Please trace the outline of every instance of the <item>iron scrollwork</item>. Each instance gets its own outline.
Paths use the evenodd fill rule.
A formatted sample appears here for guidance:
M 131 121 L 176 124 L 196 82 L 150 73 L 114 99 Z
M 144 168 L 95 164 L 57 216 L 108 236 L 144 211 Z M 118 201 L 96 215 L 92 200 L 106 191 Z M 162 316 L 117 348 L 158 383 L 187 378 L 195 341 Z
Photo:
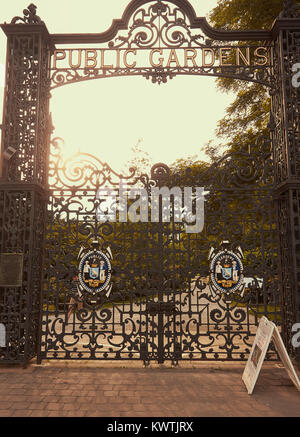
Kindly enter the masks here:
M 233 46 L 229 42 L 225 47 L 223 41 L 216 41 L 209 37 L 201 27 L 197 28 L 191 25 L 190 18 L 184 8 L 173 3 L 153 0 L 150 4 L 138 8 L 132 12 L 126 31 L 119 30 L 118 34 L 113 40 L 107 40 L 108 47 L 102 45 L 100 50 L 116 51 L 118 59 L 117 64 L 120 63 L 120 51 L 135 50 L 140 52 L 147 50 L 169 50 L 180 49 L 193 51 L 203 49 L 211 52 L 218 59 L 217 50 L 232 47 L 237 50 L 251 50 L 260 49 L 259 45 L 245 45 Z M 168 65 L 134 66 L 109 65 L 100 67 L 96 66 L 92 67 L 79 65 L 71 67 L 72 63 L 68 66 L 57 68 L 55 64 L 51 69 L 51 75 L 52 89 L 71 83 L 93 79 L 126 76 L 140 75 L 158 84 L 164 83 L 178 75 L 195 75 L 221 77 L 229 77 L 259 83 L 272 88 L 272 74 L 271 51 L 272 44 L 268 43 L 266 47 L 268 60 L 262 65 L 253 65 L 248 62 L 237 65 L 232 64 L 224 65 L 207 64 L 197 65 L 193 59 L 193 65 L 188 65 L 185 61 L 184 65 L 178 65 L 175 55 L 171 63 L 168 60 Z M 85 49 L 78 49 L 78 58 L 81 58 L 81 53 Z M 176 62 L 176 66 L 171 64 Z
M 118 191 L 118 181 L 123 177 L 97 158 L 87 154 L 77 155 L 64 163 L 59 144 L 61 140 L 53 139 L 52 144 L 53 157 L 50 161 L 51 194 L 48 212 L 46 272 L 43 295 L 42 344 L 42 357 L 50 359 L 142 359 L 146 364 L 153 360 L 171 360 L 175 363 L 181 360 L 243 360 L 247 358 L 263 304 L 271 305 L 273 317 L 278 318 L 279 314 L 275 283 L 268 280 L 276 276 L 276 231 L 270 196 L 273 186 L 268 142 L 263 142 L 262 151 L 228 156 L 192 181 L 202 184 L 209 190 L 206 203 L 206 226 L 202 234 L 186 234 L 181 223 L 133 223 L 97 222 L 97 189 L 107 185 Z M 211 243 L 215 244 L 225 236 L 246 247 L 244 264 L 248 279 L 243 295 L 232 293 L 229 297 L 220 293 L 214 296 L 209 291 L 206 278 L 209 272 L 207 257 Z M 76 274 L 77 254 L 83 247 L 86 252 L 96 238 L 99 242 L 100 250 L 110 248 L 113 255 L 110 293 L 83 294 L 83 301 L 72 290 L 72 276 Z M 125 178 L 127 187 L 145 187 L 149 193 L 152 187 L 172 186 L 174 175 L 167 165 L 159 163 L 152 167 L 150 174 L 137 176 L 132 169 Z M 216 213 L 221 218 L 216 226 L 214 218 Z M 74 309 L 68 319 L 71 299 Z M 277 358 L 271 352 L 269 358 Z
M 130 48 L 134 47 L 143 48 L 154 48 L 157 44 L 161 47 L 175 48 L 184 47 L 203 47 L 208 44 L 211 45 L 212 41 L 206 38 L 204 34 L 192 32 L 186 13 L 178 7 L 169 3 L 158 1 L 160 2 L 153 2 L 147 9 L 143 8 L 137 10 L 132 17 L 127 36 L 119 36 L 108 44 L 110 48 Z

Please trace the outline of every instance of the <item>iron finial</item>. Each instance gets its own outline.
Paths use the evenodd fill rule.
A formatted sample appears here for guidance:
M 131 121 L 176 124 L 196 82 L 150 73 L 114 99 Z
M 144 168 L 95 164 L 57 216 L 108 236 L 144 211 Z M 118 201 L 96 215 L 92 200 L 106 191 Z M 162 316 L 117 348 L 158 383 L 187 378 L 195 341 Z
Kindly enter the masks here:
M 37 6 L 32 3 L 27 7 L 28 8 L 23 10 L 23 14 L 24 14 L 23 18 L 18 16 L 13 18 L 11 22 L 11 24 L 16 24 L 20 21 L 25 24 L 44 24 L 40 17 L 36 15 L 37 7 Z

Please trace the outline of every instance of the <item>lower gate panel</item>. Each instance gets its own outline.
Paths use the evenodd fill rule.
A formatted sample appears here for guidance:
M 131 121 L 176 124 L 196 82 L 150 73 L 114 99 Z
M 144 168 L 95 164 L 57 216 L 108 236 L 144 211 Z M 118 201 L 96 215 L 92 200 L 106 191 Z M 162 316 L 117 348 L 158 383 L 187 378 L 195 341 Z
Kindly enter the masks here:
M 146 364 L 153 360 L 159 363 L 169 360 L 175 363 L 182 360 L 247 360 L 257 328 L 258 318 L 254 306 L 241 306 L 236 302 L 228 302 L 224 297 L 215 302 L 209 295 L 209 286 L 201 290 L 196 289 L 187 293 L 165 293 L 161 299 L 155 295 L 142 299 L 134 299 L 129 303 L 114 303 L 101 307 L 84 305 L 82 309 L 79 302 L 65 306 L 65 311 L 44 311 L 42 323 L 43 334 L 42 343 L 42 358 L 48 359 L 117 360 L 143 360 Z M 267 359 L 277 359 L 276 353 L 270 348 Z

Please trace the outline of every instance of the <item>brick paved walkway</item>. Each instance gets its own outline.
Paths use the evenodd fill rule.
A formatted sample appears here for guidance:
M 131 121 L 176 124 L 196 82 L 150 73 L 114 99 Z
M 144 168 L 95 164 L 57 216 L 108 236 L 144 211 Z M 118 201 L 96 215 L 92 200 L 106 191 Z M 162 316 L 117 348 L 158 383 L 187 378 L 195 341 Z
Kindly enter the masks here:
M 179 367 L 155 366 L 143 369 L 140 363 L 131 368 L 122 368 L 122 364 L 115 364 L 65 363 L 50 362 L 39 366 L 32 364 L 26 369 L 18 366 L 8 366 L 0 365 L 0 417 L 86 417 L 90 416 L 99 417 L 235 417 L 243 416 L 256 417 L 278 416 L 283 417 L 300 417 L 300 394 L 293 385 L 283 367 L 273 363 L 265 363 L 253 395 L 249 396 L 241 379 L 245 364 L 215 363 L 189 366 L 183 364 Z

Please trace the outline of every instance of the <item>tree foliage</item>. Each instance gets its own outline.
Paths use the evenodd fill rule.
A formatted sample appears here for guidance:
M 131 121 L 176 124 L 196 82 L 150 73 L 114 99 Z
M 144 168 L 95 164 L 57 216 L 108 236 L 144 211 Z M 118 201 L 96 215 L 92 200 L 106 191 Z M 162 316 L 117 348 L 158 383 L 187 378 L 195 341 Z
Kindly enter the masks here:
M 217 81 L 218 88 L 224 92 L 236 92 L 236 97 L 232 104 L 227 108 L 225 117 L 218 122 L 216 134 L 219 139 L 225 140 L 226 144 L 226 152 L 243 151 L 249 151 L 249 146 L 253 146 L 258 135 L 268 135 L 268 128 L 270 105 L 270 98 L 267 90 L 264 86 L 257 84 L 229 78 L 219 78 Z M 209 16 L 210 23 L 213 27 L 228 30 L 259 30 L 263 29 L 267 30 L 271 29 L 273 23 L 283 9 L 283 0 L 218 0 L 218 5 L 211 12 Z M 213 161 L 220 157 L 217 153 L 217 147 L 212 140 L 206 146 L 204 150 Z M 300 0 L 296 2 L 300 4 Z
M 259 30 L 263 29 L 268 30 L 271 28 L 273 22 L 283 9 L 283 0 L 222 0 L 218 0 L 218 5 L 212 11 L 209 17 L 214 27 L 229 30 L 247 30 L 252 29 Z

